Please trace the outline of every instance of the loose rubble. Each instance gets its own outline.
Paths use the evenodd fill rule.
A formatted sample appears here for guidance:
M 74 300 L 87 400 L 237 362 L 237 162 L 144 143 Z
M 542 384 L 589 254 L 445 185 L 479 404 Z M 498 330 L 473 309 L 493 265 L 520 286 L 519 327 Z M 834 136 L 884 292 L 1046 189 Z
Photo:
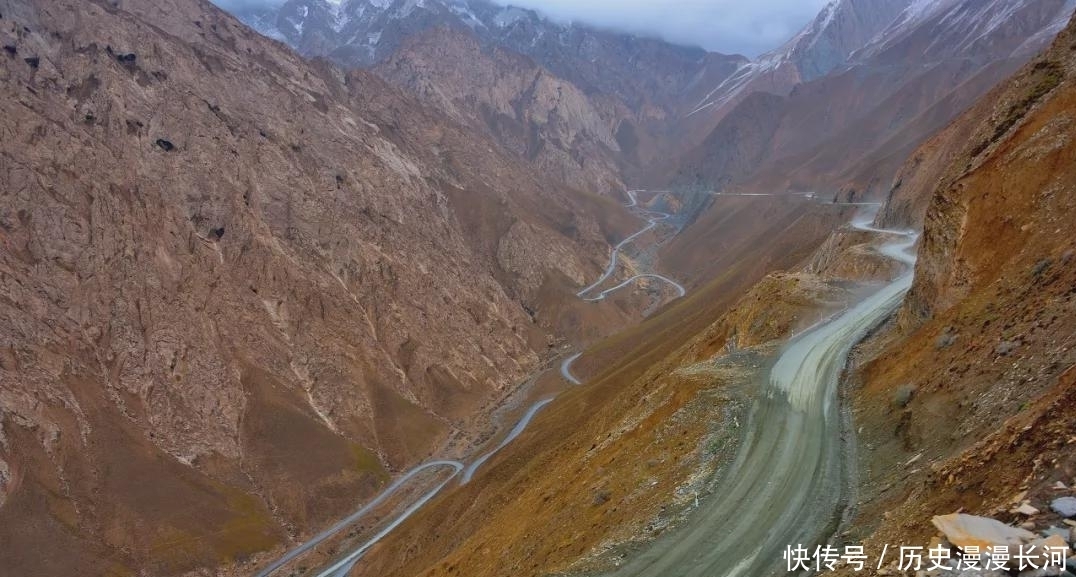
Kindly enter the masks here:
M 1076 559 L 1072 546 L 1076 532 L 1076 522 L 1065 519 L 1062 527 L 1053 522 L 1045 526 L 1043 522 L 1053 516 L 1048 512 L 1043 512 L 1024 499 L 1027 494 L 1022 494 L 1012 501 L 1015 506 L 1009 513 L 1031 517 L 1018 528 L 992 518 L 959 513 L 934 517 L 932 522 L 942 534 L 932 542 L 932 549 L 939 544 L 950 549 L 951 558 L 942 564 L 947 568 L 916 572 L 917 577 L 1073 577 L 1076 573 Z M 1010 552 L 1026 551 L 1031 562 L 1021 570 L 1015 552 L 1006 559 L 993 560 L 987 552 L 998 546 L 1008 547 Z M 1051 502 L 1050 507 L 1056 514 L 1063 515 L 1070 511 L 1067 507 L 1076 506 L 1076 498 L 1064 497 Z M 898 566 L 894 564 L 878 573 L 882 575 L 904 575 Z M 1064 554 L 1065 568 L 1050 563 L 1057 560 L 1059 554 Z

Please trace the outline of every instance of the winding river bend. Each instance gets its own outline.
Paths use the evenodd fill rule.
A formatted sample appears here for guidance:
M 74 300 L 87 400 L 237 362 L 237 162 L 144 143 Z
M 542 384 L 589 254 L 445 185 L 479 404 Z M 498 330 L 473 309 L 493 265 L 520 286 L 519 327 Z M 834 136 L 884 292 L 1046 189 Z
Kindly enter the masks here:
M 914 257 L 907 252 L 917 241 L 914 232 L 876 229 L 866 220 L 856 220 L 851 226 L 890 238 L 878 251 L 907 266 L 902 274 L 841 315 L 811 328 L 792 340 L 774 364 L 762 396 L 755 402 L 739 452 L 712 493 L 679 529 L 670 532 L 610 575 L 617 577 L 764 577 L 784 568 L 782 554 L 788 545 L 820 543 L 839 516 L 844 483 L 838 392 L 839 379 L 852 347 L 895 311 L 913 281 Z

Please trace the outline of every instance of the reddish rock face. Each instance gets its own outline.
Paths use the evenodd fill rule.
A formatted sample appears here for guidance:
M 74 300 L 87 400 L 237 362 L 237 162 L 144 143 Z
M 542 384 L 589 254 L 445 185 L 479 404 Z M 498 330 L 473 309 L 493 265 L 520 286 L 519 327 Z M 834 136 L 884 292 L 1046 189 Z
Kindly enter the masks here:
M 568 192 L 498 152 L 496 143 L 405 96 L 374 76 L 307 62 L 204 3 L 182 0 L 105 3 L 58 0 L 54 2 L 5 2 L 0 10 L 0 43 L 13 49 L 0 57 L 0 381 L 0 534 L 6 570 L 21 574 L 94 574 L 131 567 L 165 575 L 243 559 L 321 526 L 375 491 L 390 471 L 423 459 L 538 363 L 549 336 L 524 309 L 547 276 L 578 284 L 604 267 L 608 243 L 634 224 L 610 203 Z

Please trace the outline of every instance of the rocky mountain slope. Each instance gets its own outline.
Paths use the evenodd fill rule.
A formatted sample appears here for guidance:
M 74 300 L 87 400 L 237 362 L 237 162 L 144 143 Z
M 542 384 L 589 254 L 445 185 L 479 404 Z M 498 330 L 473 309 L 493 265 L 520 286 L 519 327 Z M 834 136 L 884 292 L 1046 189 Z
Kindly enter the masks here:
M 240 10 L 238 16 L 266 35 L 282 39 L 306 55 L 328 57 L 346 66 L 369 67 L 387 59 L 414 34 L 434 28 L 456 28 L 470 31 L 485 45 L 495 45 L 529 57 L 544 68 L 574 84 L 587 93 L 597 92 L 616 97 L 637 109 L 644 103 L 662 103 L 675 98 L 692 82 L 717 81 L 722 79 L 699 77 L 711 69 L 733 69 L 745 60 L 741 57 L 729 57 L 695 48 L 674 45 L 659 40 L 603 30 L 584 25 L 554 22 L 532 10 L 496 4 L 483 0 L 343 0 L 334 3 L 323 0 L 289 0 L 278 7 Z
M 728 203 L 729 222 L 747 223 L 763 214 L 781 214 L 768 226 L 728 226 L 714 244 L 730 247 L 724 273 L 659 311 L 643 323 L 589 348 L 573 370 L 587 382 L 546 407 L 523 435 L 489 462 L 486 470 L 466 486 L 449 490 L 397 529 L 355 568 L 354 576 L 452 575 L 487 576 L 566 574 L 611 567 L 637 543 L 662 534 L 690 507 L 696 491 L 705 496 L 706 479 L 736 441 L 736 418 L 742 422 L 752 372 L 762 356 L 736 355 L 716 364 L 710 360 L 726 351 L 722 321 L 728 314 L 729 324 L 740 324 L 743 314 L 733 312 L 741 301 L 756 307 L 754 295 L 743 296 L 772 270 L 790 269 L 809 256 L 841 222 L 851 216 L 852 208 L 780 198 L 755 200 L 732 198 Z M 810 310 L 807 305 L 786 310 Z M 791 329 L 806 326 L 791 321 Z M 754 337 L 743 332 L 744 343 Z M 767 332 L 758 328 L 758 339 Z
M 669 132 L 685 94 L 722 81 L 747 61 L 742 57 L 717 54 L 651 39 L 550 20 L 531 10 L 496 5 L 485 0 L 365 1 L 289 0 L 279 7 L 243 9 L 236 14 L 265 35 L 283 40 L 305 55 L 326 57 L 348 68 L 371 68 L 419 96 L 456 114 L 462 110 L 514 153 L 558 174 L 570 185 L 607 193 L 621 186 L 622 171 L 633 177 L 657 158 L 665 158 L 669 145 L 680 137 Z
M 434 454 L 455 457 L 471 445 L 474 421 L 544 360 L 559 341 L 597 338 L 630 315 L 615 302 L 590 307 L 572 295 L 606 263 L 611 244 L 640 226 L 615 200 L 571 188 L 617 188 L 625 170 L 650 163 L 675 130 L 682 97 L 717 86 L 743 61 L 580 27 L 557 27 L 530 12 L 454 2 L 292 0 L 264 28 L 313 55 L 369 64 L 386 77 L 303 59 L 199 0 L 0 0 L 0 197 L 0 543 L 4 570 L 20 575 L 243 574 L 367 500 L 397 471 Z M 912 154 L 892 187 L 883 221 L 924 227 L 917 279 L 903 311 L 856 352 L 849 392 L 861 436 L 863 494 L 847 536 L 892 544 L 930 536 L 929 516 L 963 507 L 1005 515 L 1016 491 L 1041 506 L 1053 486 L 1076 475 L 1064 411 L 1073 398 L 1073 152 L 1070 140 L 1076 37 L 1070 26 L 1049 51 Z M 840 229 L 858 208 L 798 196 L 701 196 L 710 208 L 661 251 L 658 268 L 684 279 L 691 292 L 633 328 L 590 346 L 575 367 L 588 383 L 562 396 L 468 485 L 449 490 L 374 550 L 356 571 L 370 575 L 521 575 L 609 568 L 677 523 L 727 462 L 764 366 L 787 337 L 855 300 L 858 285 L 894 275 L 862 231 Z M 680 174 L 681 182 L 781 188 L 840 182 L 859 192 L 887 180 L 914 147 L 1044 45 L 1072 5 L 1061 0 L 840 1 L 786 47 L 787 62 L 718 114 Z
M 290 0 L 278 8 L 243 12 L 240 16 L 265 33 L 283 39 L 304 54 L 325 56 L 352 68 L 392 62 L 378 69 L 390 79 L 439 105 L 455 100 L 449 109 L 469 108 L 468 115 L 516 154 L 533 159 L 535 149 L 542 149 L 537 165 L 561 175 L 564 182 L 605 192 L 625 179 L 659 185 L 778 190 L 843 190 L 846 196 L 867 191 L 878 193 L 923 138 L 936 132 L 1046 45 L 1076 6 L 1071 0 L 884 0 L 833 0 L 809 25 L 782 46 L 751 61 L 580 26 L 554 23 L 531 11 L 494 5 L 481 0 L 369 1 Z M 550 74 L 544 79 L 569 91 L 567 108 L 586 114 L 564 114 L 556 123 L 567 130 L 545 130 L 550 124 L 533 121 L 532 94 L 516 79 L 500 84 L 497 95 L 484 90 L 494 76 L 511 78 L 517 73 L 503 66 L 506 52 L 524 55 Z M 478 66 L 442 70 L 430 62 L 469 55 Z M 452 33 L 436 33 L 437 42 L 419 39 L 434 28 L 451 29 L 474 40 L 446 42 Z M 465 104 L 461 95 L 483 97 Z
M 1027 0 L 907 2 L 870 2 L 859 0 L 839 0 L 826 9 L 815 22 L 783 48 L 759 59 L 713 89 L 688 116 L 703 142 L 669 173 L 676 182 L 724 187 L 738 185 L 756 189 L 826 189 L 875 190 L 888 183 L 902 162 L 926 137 L 940 129 L 1047 44 L 1067 20 L 1076 4 L 1063 0 Z M 776 94 L 764 110 L 759 109 L 758 91 Z
M 548 285 L 577 287 L 604 268 L 611 240 L 638 226 L 615 202 L 566 190 L 498 151 L 497 143 L 413 100 L 373 75 L 305 61 L 204 2 L 194 0 L 50 1 L 1 0 L 0 5 L 0 130 L 0 433 L 0 544 L 5 572 L 22 575 L 172 574 L 241 561 L 320 527 L 374 492 L 398 468 L 463 443 L 474 416 L 535 367 L 552 339 L 562 337 L 535 299 L 550 299 Z
M 576 86 L 539 67 L 528 58 L 499 47 L 484 49 L 472 34 L 447 28 L 438 28 L 408 38 L 398 51 L 374 69 L 375 73 L 445 111 L 454 118 L 489 132 L 506 150 L 533 163 L 544 173 L 580 190 L 606 192 L 623 190 L 619 160 L 624 154 L 614 130 L 621 118 L 632 115 L 624 106 L 599 109 L 600 100 L 590 98 Z
M 795 85 L 822 77 L 833 71 L 846 66 L 854 54 L 892 24 L 894 19 L 908 7 L 910 0 L 835 0 L 826 5 L 812 22 L 782 46 L 761 56 L 740 68 L 735 74 L 716 84 L 704 87 L 704 91 L 685 113 L 704 123 L 706 131 L 734 108 L 736 103 L 755 92 L 766 92 L 786 96 Z

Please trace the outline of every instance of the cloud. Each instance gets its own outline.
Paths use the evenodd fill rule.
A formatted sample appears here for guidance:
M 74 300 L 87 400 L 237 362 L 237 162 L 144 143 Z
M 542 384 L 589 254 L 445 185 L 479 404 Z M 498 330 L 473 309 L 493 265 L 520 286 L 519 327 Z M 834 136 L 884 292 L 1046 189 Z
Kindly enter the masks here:
M 273 7 L 282 5 L 286 0 L 209 0 L 223 9 L 233 13 L 260 7 Z
M 816 15 L 828 0 L 491 0 L 496 3 L 531 8 L 556 20 L 577 22 L 622 31 L 659 37 L 671 42 L 698 46 L 715 51 L 753 56 L 780 45 L 790 38 Z M 240 11 L 256 7 L 282 4 L 285 0 L 212 0 L 227 10 Z
M 573 21 L 630 32 L 657 36 L 671 42 L 701 46 L 710 50 L 753 56 L 778 46 L 791 37 L 816 16 L 828 0 L 493 0 L 500 4 L 510 4 L 533 9 L 556 19 Z

